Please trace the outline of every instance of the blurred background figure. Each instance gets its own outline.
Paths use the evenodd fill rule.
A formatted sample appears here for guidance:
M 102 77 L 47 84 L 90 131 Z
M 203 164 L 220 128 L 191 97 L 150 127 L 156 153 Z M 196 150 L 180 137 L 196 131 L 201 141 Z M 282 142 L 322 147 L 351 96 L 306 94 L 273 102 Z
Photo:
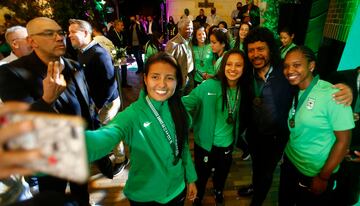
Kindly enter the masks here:
M 172 16 L 169 16 L 169 20 L 166 27 L 167 30 L 168 38 L 167 40 L 169 40 L 173 38 L 177 33 L 177 27 Z
M 29 54 L 32 52 L 32 48 L 30 44 L 28 43 L 26 37 L 27 39 L 28 34 L 25 27 L 21 26 L 14 26 L 7 29 L 5 35 L 6 42 L 10 45 L 11 49 L 11 51 L 10 55 L 0 61 L 0 65 L 7 63 L 9 63 L 21 57 Z
M 188 8 L 185 8 L 184 10 L 184 14 L 180 17 L 182 18 L 186 18 L 186 17 L 190 19 L 192 22 L 194 19 L 192 15 L 190 15 L 190 12 Z
M 285 27 L 281 29 L 279 33 L 280 37 L 281 44 L 282 44 L 280 48 L 281 56 L 282 59 L 286 58 L 285 57 L 285 56 L 290 49 L 296 46 L 295 42 L 294 44 L 293 42 L 295 35 L 295 34 L 290 28 L 286 27 Z
M 211 9 L 211 15 L 206 18 L 206 23 L 210 25 L 211 26 L 220 24 L 218 23 L 222 21 L 223 21 L 221 17 L 216 14 L 216 8 L 214 7 L 212 8 Z
M 260 23 L 260 11 L 259 7 L 254 4 L 254 0 L 246 0 L 246 5 L 242 7 L 240 13 L 239 11 L 238 18 L 242 19 L 241 20 L 241 22 L 247 22 L 251 24 L 254 27 L 258 26 Z
M 210 44 L 208 43 L 206 34 L 205 29 L 203 26 L 201 26 L 194 29 L 192 40 L 192 48 L 194 56 L 194 64 L 196 72 L 194 77 L 195 87 L 201 83 L 205 80 L 210 78 L 214 76 L 215 72 L 213 64 L 213 60 L 214 58 Z
M 232 11 L 230 18 L 231 17 L 232 34 L 234 36 L 236 36 L 238 32 L 240 25 L 241 19 L 238 17 L 240 10 L 241 12 L 242 4 L 241 2 L 237 2 L 236 7 L 236 9 Z
M 199 14 L 196 18 L 195 21 L 200 23 L 201 26 L 204 26 L 206 22 L 207 18 L 207 16 L 205 16 L 204 11 L 205 10 L 201 9 L 199 10 Z
M 154 32 L 149 41 L 146 43 L 145 48 L 145 64 L 147 60 L 148 59 L 153 55 L 159 52 L 159 51 L 163 51 L 164 49 L 163 50 L 164 35 L 158 32 Z

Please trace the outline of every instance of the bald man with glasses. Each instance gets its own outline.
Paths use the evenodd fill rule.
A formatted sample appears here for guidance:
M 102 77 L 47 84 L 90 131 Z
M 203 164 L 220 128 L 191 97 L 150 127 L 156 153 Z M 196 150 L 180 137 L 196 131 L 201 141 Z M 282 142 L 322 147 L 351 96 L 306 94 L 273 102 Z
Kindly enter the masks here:
M 26 27 L 28 34 L 28 41 L 34 50 L 30 55 L 22 57 L 8 64 L 0 66 L 0 98 L 5 102 L 15 100 L 30 103 L 31 110 L 82 116 L 86 121 L 89 129 L 96 129 L 99 125 L 95 110 L 95 106 L 88 93 L 84 74 L 82 68 L 74 61 L 63 57 L 66 50 L 65 40 L 66 34 L 58 24 L 54 20 L 44 17 L 39 17 L 29 21 Z M 54 191 L 64 195 L 68 181 L 49 176 L 42 176 L 38 178 L 40 193 L 48 191 Z M 80 205 L 89 205 L 89 194 L 87 190 L 87 184 L 80 185 L 70 182 L 71 194 L 79 201 Z

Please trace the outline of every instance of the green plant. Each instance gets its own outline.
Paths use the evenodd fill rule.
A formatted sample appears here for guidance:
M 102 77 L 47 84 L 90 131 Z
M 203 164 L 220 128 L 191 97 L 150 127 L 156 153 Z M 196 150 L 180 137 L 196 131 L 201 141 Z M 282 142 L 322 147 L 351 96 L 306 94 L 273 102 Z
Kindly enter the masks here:
M 6 7 L 15 13 L 15 17 L 23 20 L 27 22 L 33 18 L 43 16 L 51 18 L 58 22 L 63 28 L 67 27 L 69 18 L 91 19 L 92 10 L 91 5 L 91 0 L 1 0 L 0 7 Z

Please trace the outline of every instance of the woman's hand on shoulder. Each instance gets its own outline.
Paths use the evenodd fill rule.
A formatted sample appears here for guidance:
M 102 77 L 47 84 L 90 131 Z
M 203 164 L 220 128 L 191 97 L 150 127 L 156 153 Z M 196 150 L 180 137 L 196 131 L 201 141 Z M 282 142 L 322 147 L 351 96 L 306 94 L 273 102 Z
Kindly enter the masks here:
M 349 106 L 350 106 L 353 100 L 353 98 L 352 89 L 347 85 L 342 83 L 338 83 L 333 86 L 333 88 L 336 88 L 340 90 L 332 95 L 335 101 L 339 104 L 343 104 Z

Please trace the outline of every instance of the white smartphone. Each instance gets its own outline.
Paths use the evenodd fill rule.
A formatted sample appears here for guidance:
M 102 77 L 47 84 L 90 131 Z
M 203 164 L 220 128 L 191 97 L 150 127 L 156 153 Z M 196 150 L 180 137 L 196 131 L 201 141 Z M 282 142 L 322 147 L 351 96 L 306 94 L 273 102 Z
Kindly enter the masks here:
M 46 113 L 28 112 L 24 112 L 22 113 L 15 113 L 6 116 L 7 122 L 17 122 L 25 120 L 31 120 L 34 124 L 35 128 L 33 132 L 22 135 L 18 137 L 14 138 L 7 142 L 6 146 L 8 150 L 29 149 L 40 149 L 43 156 L 42 160 L 27 164 L 24 166 L 40 172 L 79 183 L 83 183 L 87 181 L 89 177 L 89 167 L 85 144 L 84 128 L 85 126 L 84 120 L 80 117 L 75 116 Z

